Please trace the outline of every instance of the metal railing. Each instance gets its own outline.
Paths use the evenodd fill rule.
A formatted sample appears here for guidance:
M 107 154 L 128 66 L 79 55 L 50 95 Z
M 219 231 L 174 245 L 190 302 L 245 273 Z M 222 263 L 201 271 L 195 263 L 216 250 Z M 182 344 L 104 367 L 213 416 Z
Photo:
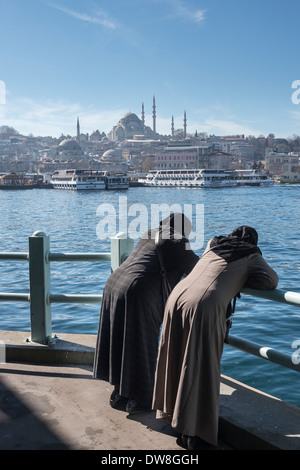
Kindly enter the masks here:
M 0 293 L 0 301 L 12 301 L 29 302 L 30 306 L 31 336 L 31 342 L 47 344 L 52 341 L 52 326 L 51 303 L 100 303 L 102 299 L 102 295 L 55 294 L 51 292 L 50 271 L 50 262 L 83 261 L 97 261 L 110 262 L 112 270 L 116 269 L 126 258 L 133 249 L 133 240 L 129 238 L 125 238 L 122 233 L 116 235 L 116 237 L 111 238 L 111 253 L 55 253 L 50 251 L 50 237 L 43 232 L 36 231 L 29 239 L 29 249 L 28 253 L 0 253 L 0 261 L 29 261 L 29 273 L 30 293 Z
M 293 354 L 291 355 L 275 350 L 272 348 L 264 346 L 229 334 L 227 344 L 232 347 L 277 364 L 296 371 L 300 371 L 300 360 L 293 358 Z M 300 307 L 300 294 L 295 292 L 278 289 L 268 290 L 257 290 L 248 288 L 244 288 L 241 292 L 244 294 L 277 302 L 287 304 L 293 306 Z
M 64 262 L 97 261 L 110 262 L 112 270 L 116 269 L 128 256 L 133 248 L 133 240 L 126 237 L 121 233 L 111 239 L 111 253 L 56 253 L 50 251 L 50 237 L 42 232 L 35 232 L 29 239 L 29 253 L 14 252 L 10 253 L 0 253 L 0 261 L 29 261 L 30 293 L 0 293 L 0 301 L 10 301 L 29 302 L 30 306 L 31 326 L 31 342 L 48 344 L 52 338 L 51 304 L 56 303 L 101 303 L 102 295 L 55 294 L 51 292 L 50 281 L 50 262 Z M 238 337 L 230 335 L 226 344 L 232 347 L 300 372 L 300 361 L 293 361 L 292 356 Z M 300 294 L 293 292 L 276 289 L 267 291 L 244 288 L 241 293 L 287 304 L 293 306 L 300 307 Z

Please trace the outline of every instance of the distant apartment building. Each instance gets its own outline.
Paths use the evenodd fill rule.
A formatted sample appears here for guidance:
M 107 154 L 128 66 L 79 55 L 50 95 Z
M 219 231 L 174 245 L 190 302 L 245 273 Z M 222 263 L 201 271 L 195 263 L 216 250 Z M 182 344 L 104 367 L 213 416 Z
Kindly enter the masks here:
M 253 146 L 246 141 L 244 137 L 238 136 L 234 136 L 230 137 L 225 137 L 220 139 L 219 143 L 219 147 L 223 152 L 227 153 L 232 154 L 239 157 L 245 161 L 254 159 L 254 150 Z
M 277 152 L 272 149 L 268 148 L 266 150 L 265 162 L 265 166 L 266 170 L 270 172 L 271 174 L 286 173 L 292 172 L 294 167 L 296 167 L 299 163 L 299 157 L 297 154 L 281 152 Z
M 163 148 L 156 151 L 155 154 L 155 169 L 179 169 L 183 168 L 188 169 L 209 168 L 209 156 L 212 151 L 212 146 L 208 144 L 196 145 L 188 145 L 184 142 L 173 142 Z
M 233 159 L 233 155 L 229 153 L 218 151 L 220 152 L 214 152 L 209 155 L 209 164 L 208 169 L 225 170 L 230 169 L 232 164 Z

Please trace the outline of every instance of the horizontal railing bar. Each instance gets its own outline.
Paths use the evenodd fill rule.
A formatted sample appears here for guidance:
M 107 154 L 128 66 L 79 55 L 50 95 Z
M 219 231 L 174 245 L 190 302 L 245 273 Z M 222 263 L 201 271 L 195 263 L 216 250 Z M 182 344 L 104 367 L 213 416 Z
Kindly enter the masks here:
M 48 261 L 111 261 L 111 253 L 99 253 L 49 253 L 48 257 Z M 0 252 L 0 261 L 29 261 L 29 253 L 22 252 Z
M 101 295 L 90 295 L 70 294 L 50 294 L 49 298 L 49 302 L 52 303 L 101 303 L 103 296 Z
M 23 301 L 30 302 L 30 294 L 22 293 L 0 293 L 0 301 Z
M 61 261 L 65 262 L 66 261 L 111 261 L 111 253 L 104 253 L 106 252 L 100 253 L 58 253 L 50 252 L 48 255 L 48 261 L 52 262 L 53 261 Z
M 263 291 L 246 288 L 242 290 L 244 294 L 262 298 L 274 301 L 288 304 L 300 307 L 300 294 L 290 291 L 285 291 L 277 289 L 272 290 L 268 291 Z M 91 260 L 88 254 L 84 255 L 73 253 L 75 254 L 71 254 L 70 258 L 60 258 L 61 253 L 59 254 L 53 254 L 55 261 L 68 261 L 72 260 L 75 261 L 79 260 L 83 261 L 87 261 Z M 7 293 L 0 293 L 0 300 L 14 300 L 18 301 L 24 299 L 29 300 L 29 294 Z M 105 261 L 109 261 L 110 254 L 101 254 L 97 253 L 98 260 Z M 76 294 L 73 295 L 61 295 L 60 298 L 63 299 L 70 299 L 74 298 L 76 302 L 76 298 L 84 297 L 84 295 L 77 296 Z M 100 296 L 94 295 L 87 295 L 87 298 L 93 299 L 97 299 L 97 303 Z M 51 298 L 55 299 L 60 296 L 52 294 Z M 106 259 L 101 255 L 107 255 Z M 95 254 L 89 254 L 93 257 Z M 69 300 L 61 300 L 66 302 Z M 53 300 L 54 303 L 58 300 Z
M 9 260 L 14 261 L 19 261 L 23 260 L 28 261 L 29 259 L 29 253 L 21 252 L 0 252 L 0 261 L 5 260 L 5 261 Z
M 242 351 L 264 359 L 282 366 L 292 369 L 296 371 L 300 371 L 300 364 L 294 363 L 293 364 L 292 357 L 284 353 L 276 351 L 273 348 L 262 346 L 258 344 L 235 336 L 229 335 L 227 344 L 232 347 L 238 349 Z
M 293 292 L 289 291 L 285 291 L 280 289 L 266 290 L 259 290 L 247 288 L 244 288 L 241 292 L 245 294 L 270 300 L 295 306 L 300 307 L 300 293 Z

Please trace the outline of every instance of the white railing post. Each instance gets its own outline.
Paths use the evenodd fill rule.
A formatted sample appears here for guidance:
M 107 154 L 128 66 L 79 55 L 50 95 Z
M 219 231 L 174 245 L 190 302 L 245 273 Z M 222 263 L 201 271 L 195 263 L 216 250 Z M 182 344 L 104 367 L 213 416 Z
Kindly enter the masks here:
M 111 238 L 111 267 L 112 271 L 113 271 L 122 264 L 125 260 L 130 254 L 133 250 L 134 246 L 134 239 L 128 238 L 126 234 L 120 231 L 116 236 Z
M 50 293 L 50 264 L 48 259 L 48 255 L 50 250 L 50 237 L 42 232 L 35 232 L 29 239 L 29 266 L 30 288 L 30 302 L 31 324 L 31 341 L 34 342 L 46 344 L 51 340 L 52 330 L 51 305 L 49 301 Z

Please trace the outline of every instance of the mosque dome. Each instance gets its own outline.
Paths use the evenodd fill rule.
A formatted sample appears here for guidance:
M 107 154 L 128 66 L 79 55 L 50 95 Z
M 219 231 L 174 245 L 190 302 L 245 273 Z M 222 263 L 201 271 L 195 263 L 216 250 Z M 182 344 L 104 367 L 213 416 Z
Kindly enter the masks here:
M 131 123 L 136 123 L 137 125 L 141 124 L 141 121 L 136 114 L 129 112 L 123 116 L 120 121 L 121 122 L 127 125 Z
M 120 158 L 120 152 L 117 151 L 113 149 L 111 149 L 104 152 L 101 158 L 101 160 L 111 161 L 116 160 Z
M 143 122 L 136 114 L 129 112 L 122 117 L 118 123 L 113 129 L 110 134 L 111 140 L 118 141 L 122 141 L 128 139 L 132 139 L 135 134 L 143 135 L 145 131 Z
M 108 158 L 112 158 L 111 157 L 113 158 L 116 157 L 116 151 L 112 149 L 110 149 L 103 153 L 102 157 L 106 159 Z
M 64 139 L 59 145 L 58 147 L 58 151 L 64 151 L 62 150 L 73 151 L 81 151 L 81 148 L 79 144 L 73 139 Z
M 122 142 L 128 140 L 132 140 L 137 135 L 155 139 L 157 135 L 156 130 L 156 114 L 155 97 L 153 97 L 153 130 L 145 124 L 145 120 L 144 105 L 142 107 L 142 112 L 141 119 L 135 114 L 131 112 L 126 113 L 113 128 L 108 134 L 108 138 L 112 141 L 117 142 Z
M 57 148 L 57 154 L 60 160 L 67 160 L 77 158 L 82 158 L 82 157 L 84 153 L 82 149 L 78 143 L 73 139 L 72 138 L 68 138 L 61 141 Z

